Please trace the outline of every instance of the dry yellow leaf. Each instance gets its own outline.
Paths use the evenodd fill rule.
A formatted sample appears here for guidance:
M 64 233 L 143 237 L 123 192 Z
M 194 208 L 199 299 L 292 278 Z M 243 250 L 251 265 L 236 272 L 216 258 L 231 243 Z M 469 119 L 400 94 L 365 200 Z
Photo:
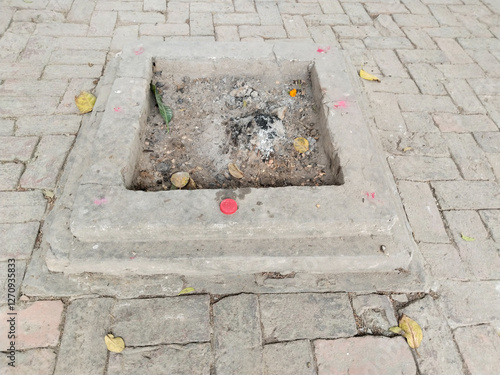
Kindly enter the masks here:
M 309 149 L 309 144 L 308 140 L 302 137 L 298 137 L 294 139 L 293 144 L 296 151 L 300 153 L 304 153 L 308 151 Z
M 170 180 L 173 185 L 177 188 L 181 188 L 185 186 L 189 183 L 190 179 L 189 173 L 185 172 L 177 172 L 172 175 Z
M 407 339 L 408 344 L 411 348 L 415 349 L 419 347 L 423 338 L 423 333 L 421 327 L 413 320 L 407 316 L 403 314 L 399 322 L 399 326 L 404 332 L 403 336 Z
M 404 149 L 403 147 L 403 152 L 406 152 L 412 150 L 412 147 L 405 147 Z
M 242 172 L 238 167 L 237 165 L 233 163 L 229 163 L 228 166 L 229 173 L 234 177 L 234 178 L 239 179 L 243 178 L 244 176 Z
M 195 291 L 195 289 L 191 287 L 190 287 L 183 289 L 178 295 L 186 294 L 191 293 Z
M 361 69 L 359 73 L 360 77 L 366 80 L 373 81 L 381 82 L 380 81 L 380 79 L 375 76 L 368 73 L 362 69 Z
M 125 345 L 124 340 L 120 337 L 116 337 L 115 338 L 113 334 L 107 334 L 104 339 L 108 350 L 112 352 L 119 353 L 123 351 L 125 347 Z
M 91 112 L 94 106 L 96 101 L 96 97 L 90 93 L 86 92 L 87 91 L 82 91 L 79 96 L 75 96 L 75 103 L 81 114 Z

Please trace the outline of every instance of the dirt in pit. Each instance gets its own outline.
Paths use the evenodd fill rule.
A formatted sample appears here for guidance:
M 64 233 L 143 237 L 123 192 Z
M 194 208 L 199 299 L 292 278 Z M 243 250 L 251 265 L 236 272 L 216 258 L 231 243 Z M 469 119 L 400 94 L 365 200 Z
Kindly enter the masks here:
M 188 172 L 198 188 L 210 189 L 252 187 L 314 186 L 335 184 L 335 180 L 332 172 L 330 159 L 320 145 L 320 134 L 316 127 L 318 120 L 318 110 L 313 101 L 311 85 L 309 79 L 285 80 L 262 80 L 255 77 L 229 76 L 214 78 L 192 79 L 188 77 L 177 78 L 158 71 L 153 81 L 163 95 L 163 102 L 172 109 L 173 115 L 168 130 L 156 107 L 152 110 L 144 134 L 143 151 L 138 164 L 133 189 L 138 190 L 155 191 L 172 189 L 170 178 L 174 172 Z M 294 149 L 293 140 L 297 137 L 307 138 L 310 150 L 301 154 Z M 233 162 L 243 174 L 243 178 L 235 178 L 229 173 L 228 166 Z M 289 94 L 294 88 L 297 92 L 294 97 Z

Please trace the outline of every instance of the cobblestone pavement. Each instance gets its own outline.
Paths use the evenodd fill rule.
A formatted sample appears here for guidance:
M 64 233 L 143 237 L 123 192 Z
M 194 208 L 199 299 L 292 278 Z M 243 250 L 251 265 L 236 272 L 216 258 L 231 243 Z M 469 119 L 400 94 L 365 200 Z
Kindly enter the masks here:
M 142 1 L 72 0 L 1 0 L 0 11 L 0 277 L 4 293 L 0 305 L 0 365 L 2 374 L 294 374 L 500 374 L 500 0 L 146 0 Z M 89 292 L 89 296 L 33 295 L 23 289 L 22 278 L 35 260 L 31 256 L 42 240 L 41 228 L 59 178 L 82 121 L 72 101 L 80 89 L 94 89 L 106 64 L 125 44 L 139 40 L 180 40 L 189 39 L 214 41 L 301 40 L 346 50 L 354 64 L 382 78 L 381 83 L 363 81 L 377 128 L 417 242 L 433 280 L 430 293 L 408 294 L 391 291 L 378 294 L 338 293 L 311 293 L 214 295 L 204 294 L 176 296 L 183 284 L 172 287 L 160 298 L 143 290 L 141 298 L 121 298 Z M 17 305 L 16 368 L 8 366 L 7 259 L 16 258 L 16 279 L 21 300 Z M 402 337 L 388 337 L 386 331 L 403 312 L 420 323 L 425 335 L 417 354 L 410 349 Z M 121 354 L 108 353 L 102 337 L 108 332 L 124 337 L 128 348 Z

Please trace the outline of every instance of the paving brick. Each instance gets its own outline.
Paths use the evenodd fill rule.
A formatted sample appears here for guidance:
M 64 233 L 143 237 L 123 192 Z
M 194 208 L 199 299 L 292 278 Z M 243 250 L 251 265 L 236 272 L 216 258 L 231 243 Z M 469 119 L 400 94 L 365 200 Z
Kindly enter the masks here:
M 462 4 L 462 1 L 460 0 L 421 0 L 422 2 L 423 3 L 427 5 L 432 4 L 444 4 L 449 5 L 458 4 Z
M 431 65 L 423 63 L 417 63 L 415 64 L 408 64 L 407 67 L 412 77 L 418 86 L 420 90 L 423 94 L 436 95 L 446 95 L 447 93 L 442 83 L 443 77 L 442 73 Z
M 343 14 L 328 14 L 326 15 L 305 15 L 304 18 L 305 21 L 308 26 L 315 26 L 328 25 L 332 26 L 341 25 L 346 25 L 350 24 L 349 17 Z
M 11 7 L 6 7 L 5 5 L 2 9 L 2 13 L 0 15 L 0 36 L 6 31 L 9 26 L 9 24 L 15 11 L 15 8 Z
M 26 192 L 0 192 L 0 223 L 20 223 L 28 221 L 35 221 L 39 220 L 43 217 L 47 203 L 41 191 L 30 191 Z
M 8 31 L 15 34 L 31 34 L 35 31 L 36 27 L 36 23 L 26 22 L 11 22 L 8 28 Z M 0 23 L 0 28 L 1 26 L 1 21 Z
M 425 29 L 406 27 L 402 28 L 402 29 L 408 38 L 418 49 L 423 50 L 429 50 L 438 49 L 433 41 L 425 31 Z
M 265 26 L 255 26 L 243 25 L 238 27 L 240 38 L 251 37 L 261 37 L 265 39 L 274 38 L 286 38 L 286 33 L 285 29 L 281 26 L 271 26 L 273 25 Z
M 314 341 L 314 348 L 317 360 L 318 368 L 318 375 L 327 375 L 356 374 L 367 373 L 375 375 L 390 374 L 416 374 L 416 368 L 411 351 L 402 337 L 391 338 L 383 337 L 364 336 L 345 339 L 329 340 L 318 340 Z
M 486 226 L 494 241 L 500 242 L 500 211 L 496 210 L 482 210 L 484 211 L 479 211 L 479 213 L 483 222 Z
M 442 51 L 436 50 L 396 50 L 399 57 L 404 64 L 419 63 L 435 64 L 436 63 L 448 62 L 446 55 Z
M 350 303 L 346 294 L 319 294 L 306 293 L 302 294 L 268 294 L 259 296 L 264 342 L 286 341 L 299 339 L 330 338 L 335 338 L 351 336 L 357 332 Z M 335 314 L 324 314 L 325 311 L 335 311 Z
M 243 24 L 250 25 L 260 25 L 260 19 L 257 13 L 217 13 L 213 15 L 213 19 L 214 25 L 239 25 Z
M 500 40 L 495 38 L 458 38 L 458 41 L 462 47 L 466 49 L 479 50 L 484 50 L 482 49 L 491 50 L 500 50 Z
M 342 48 L 343 49 L 349 51 L 356 51 L 363 50 L 365 49 L 365 45 L 362 40 L 354 39 L 340 39 L 339 41 Z M 366 67 L 364 67 L 365 69 L 366 71 Z
M 255 2 L 252 0 L 233 0 L 235 12 L 247 13 L 256 12 Z
M 3 375 L 52 375 L 54 369 L 56 358 L 56 354 L 54 350 L 50 349 L 34 349 L 23 352 L 17 352 L 16 355 L 15 367 L 8 366 L 9 359 L 4 355 L 0 357 L 0 366 L 3 370 Z
M 340 46 L 333 31 L 332 32 L 332 27 L 325 25 L 321 26 L 312 26 L 308 28 L 311 36 L 315 43 L 323 43 L 328 45 L 326 46 L 340 47 Z
M 398 325 L 393 308 L 388 296 L 375 294 L 371 294 L 369 295 L 358 295 L 352 297 L 352 302 L 353 308 L 356 314 L 361 320 L 363 325 L 362 332 L 370 334 L 383 334 L 388 332 L 390 327 Z
M 399 132 L 395 132 L 379 131 L 379 135 L 386 151 L 395 155 L 407 155 L 408 151 L 404 151 L 407 147 L 411 147 L 411 153 L 415 155 L 439 157 L 448 157 L 449 153 L 448 148 L 440 133 L 433 133 L 425 132 L 411 133 L 407 132 L 403 133 Z
M 362 39 L 366 37 L 367 35 L 363 28 L 358 26 L 358 27 L 350 25 L 349 26 L 345 26 L 341 25 L 342 26 L 333 26 L 333 28 L 339 37 L 340 38 L 351 38 Z
M 483 95 L 498 95 L 500 92 L 500 78 L 496 79 L 484 78 L 478 79 L 470 79 L 469 82 L 472 88 L 476 94 Z
M 41 22 L 64 22 L 65 18 L 64 14 L 58 12 L 47 10 L 34 10 L 24 9 L 22 10 L 17 10 L 14 14 L 12 18 L 13 21 L 28 22 L 32 22 L 36 23 Z
M 302 340 L 292 342 L 280 343 L 265 345 L 263 349 L 264 367 L 264 373 L 270 375 L 294 375 L 298 374 L 309 375 L 316 375 L 316 373 L 311 345 L 309 341 Z
M 91 0 L 89 1 L 74 1 L 68 14 L 67 15 L 66 19 L 68 22 L 83 23 L 88 24 L 91 18 L 96 2 Z
M 83 65 L 48 65 L 45 69 L 44 73 L 42 77 L 45 80 L 68 79 L 76 77 L 79 78 L 98 78 L 102 75 L 103 65 L 94 65 L 90 66 L 87 64 Z
M 0 96 L 16 97 L 19 96 L 54 96 L 61 97 L 67 86 L 67 81 L 65 80 L 38 81 L 28 80 L 13 79 L 11 80 L 5 80 L 0 87 Z
M 143 24 L 139 26 L 139 31 L 140 35 L 149 35 L 168 36 L 189 35 L 190 30 L 189 29 L 189 25 L 185 23 L 181 24 Z
M 14 190 L 17 188 L 20 176 L 24 169 L 24 165 L 21 163 L 0 163 L 0 190 Z
M 433 243 L 449 243 L 449 239 L 442 222 L 441 217 L 434 198 L 428 184 L 415 182 L 400 181 L 398 186 L 410 224 L 413 230 L 414 238 L 418 241 Z
M 221 26 L 215 26 L 215 36 L 217 41 L 240 41 L 239 35 L 238 32 L 238 27 L 234 25 L 223 25 Z
M 256 3 L 256 8 L 260 18 L 261 25 L 281 25 L 282 23 L 281 15 L 276 3 Z
M 437 113 L 433 115 L 433 117 L 436 124 L 442 132 L 458 132 L 456 133 L 491 131 L 497 131 L 498 129 L 494 122 L 487 116 L 483 115 L 455 115 L 447 113 Z
M 399 26 L 404 27 L 435 27 L 440 26 L 436 20 L 433 16 L 426 15 L 408 14 L 394 14 L 393 17 L 395 21 Z
M 301 15 L 288 15 L 284 14 L 282 17 L 284 26 L 288 36 L 288 38 L 311 38 L 307 27 Z
M 58 37 L 57 40 L 57 48 L 62 49 L 67 49 L 86 50 L 90 49 L 99 50 L 107 50 L 109 47 L 111 41 L 111 37 Z
M 500 132 L 496 131 L 494 132 L 478 132 L 474 133 L 474 137 L 479 145 L 483 150 L 485 152 L 500 153 Z
M 491 166 L 496 177 L 497 181 L 500 181 L 500 154 L 486 154 L 487 158 Z M 496 241 L 499 242 L 500 242 L 500 241 Z
M 21 178 L 20 183 L 21 187 L 26 188 L 54 188 L 61 168 L 72 145 L 74 140 L 74 136 L 54 135 L 47 135 L 42 137 L 35 153 L 34 160 L 27 165 L 26 169 Z
M 9 136 L 14 135 L 14 124 L 15 124 L 14 120 L 2 118 L 0 118 L 0 136 Z
M 482 279 L 496 278 L 498 275 L 498 269 L 500 269 L 500 259 L 498 255 L 497 247 L 489 237 L 488 233 L 485 228 L 477 211 L 455 210 L 453 211 L 445 211 L 444 216 L 451 234 L 458 248 L 462 261 L 475 277 Z M 462 238 L 462 234 L 474 238 L 474 241 L 466 241 Z
M 477 374 L 500 373 L 500 337 L 493 327 L 489 325 L 483 325 L 470 327 L 458 328 L 454 331 L 454 336 L 465 363 L 469 371 L 473 374 Z
M 395 52 L 391 50 L 384 49 L 382 50 L 372 50 L 371 52 L 373 57 L 380 69 L 383 74 L 387 77 L 397 77 L 408 78 L 409 76 L 406 70 L 395 53 Z
M 429 5 L 429 9 L 430 9 L 433 15 L 439 23 L 440 25 L 447 26 L 451 26 L 458 27 L 463 26 L 456 17 L 454 13 L 451 12 L 447 5 Z
M 79 114 L 79 111 L 76 106 L 74 100 L 75 96 L 79 95 L 81 91 L 94 92 L 95 84 L 93 79 L 85 78 L 74 78 L 76 79 L 71 79 L 67 89 L 64 95 L 57 108 L 57 113 L 62 114 Z
M 95 11 L 135 11 L 139 12 L 143 10 L 143 2 L 137 1 L 98 1 L 95 7 Z
M 479 98 L 488 112 L 490 119 L 494 121 L 499 128 L 500 126 L 500 95 L 497 96 L 493 95 L 478 95 Z
M 26 161 L 30 159 L 36 146 L 38 142 L 38 137 L 7 137 L 0 137 L 0 161 Z
M 7 224 L 0 224 L 0 235 L 3 245 L 0 251 L 0 260 L 5 261 L 10 258 L 21 259 L 26 259 L 30 258 L 38 234 L 39 224 L 38 222 L 27 222 L 29 223 Z
M 445 86 L 449 94 L 452 98 L 456 104 L 460 111 L 466 114 L 482 114 L 486 113 L 486 111 L 479 100 L 474 94 L 472 90 L 465 80 L 459 79 L 450 79 L 445 82 Z
M 24 34 L 19 34 L 17 35 L 10 32 L 6 32 L 0 39 L 0 59 L 5 62 L 15 62 L 18 58 L 20 54 L 24 49 L 28 41 L 29 36 Z
M 405 37 L 405 34 L 401 30 L 398 25 L 394 22 L 390 16 L 385 14 L 377 16 L 373 23 L 375 27 L 380 31 L 380 35 L 388 37 L 393 36 L 401 37 Z
M 405 131 L 406 129 L 405 124 L 400 112 L 395 95 L 388 93 L 370 93 L 370 103 L 372 108 L 376 109 L 374 112 L 375 120 L 378 128 L 385 130 Z
M 321 8 L 319 4 L 307 3 L 295 3 L 279 2 L 278 7 L 281 13 L 284 14 L 309 15 L 307 14 L 321 14 L 322 12 Z
M 381 73 L 378 68 L 372 55 L 372 51 L 363 48 L 363 49 L 358 48 L 348 51 L 348 54 L 352 64 L 356 67 L 360 67 L 362 66 L 365 71 L 380 77 Z M 370 82 L 373 85 L 378 85 L 378 83 Z M 354 41 L 355 39 L 351 39 Z
M 486 157 L 473 138 L 471 134 L 463 133 L 447 133 L 444 136 L 447 141 L 450 151 L 454 159 L 457 163 L 464 178 L 470 180 L 492 180 L 494 177 Z
M 411 112 L 443 112 L 456 113 L 457 109 L 449 97 L 443 96 L 421 95 L 412 95 L 406 94 L 404 95 L 398 95 L 398 100 L 400 107 L 402 111 Z
M 92 299 L 79 299 L 72 302 L 67 310 L 64 328 L 64 333 L 62 337 L 54 375 L 64 375 L 70 373 L 77 373 L 83 375 L 92 375 L 98 373 L 104 373 L 106 365 L 108 353 L 104 340 L 104 336 L 109 333 L 113 321 L 112 312 L 112 308 L 115 302 L 112 298 L 94 298 Z
M 55 48 L 56 42 L 56 38 L 48 36 L 32 36 L 26 46 L 20 57 L 20 61 L 24 63 L 41 64 L 45 64 L 49 61 L 52 50 Z
M 235 296 L 227 297 L 219 301 L 213 305 L 215 363 L 216 372 L 222 374 L 247 374 L 262 373 L 262 354 L 261 347 L 262 343 L 259 316 L 259 306 L 257 296 L 246 294 L 242 294 Z
M 190 12 L 190 31 L 191 35 L 214 35 L 214 29 L 212 19 L 212 15 L 209 13 L 196 13 Z
M 364 39 L 365 46 L 370 49 L 385 49 L 383 48 L 392 49 L 412 49 L 413 47 L 411 43 L 407 38 L 401 37 L 368 37 Z
M 3 111 L 2 115 L 9 117 L 13 117 L 29 115 L 48 115 L 54 113 L 59 101 L 59 97 L 38 97 L 0 97 L 0 107 Z
M 74 0 L 50 0 L 49 4 L 47 5 L 47 9 L 65 13 L 69 11 L 70 11 L 72 4 Z
M 90 23 L 88 30 L 88 36 L 112 36 L 116 24 L 117 18 L 117 12 L 105 11 L 94 11 L 91 18 Z
M 440 158 L 410 155 L 408 156 L 397 156 L 389 158 L 389 163 L 396 178 L 400 179 L 416 181 L 445 180 L 454 180 L 460 178 L 459 172 L 453 160 L 449 158 Z
M 415 357 L 417 361 L 419 370 L 423 373 L 428 374 L 442 374 L 446 373 L 461 374 L 465 372 L 463 366 L 460 355 L 453 340 L 452 332 L 448 326 L 444 317 L 440 312 L 431 296 L 427 296 L 422 299 L 416 301 L 400 311 L 418 322 L 424 332 L 422 342 L 418 349 L 419 355 Z
M 118 335 L 127 338 L 127 345 L 134 346 L 139 346 L 175 343 L 180 344 L 210 341 L 209 305 L 210 299 L 208 295 L 197 295 L 191 296 L 131 300 L 121 300 L 115 305 L 113 314 L 115 318 L 114 331 Z M 151 324 L 146 327 L 140 322 L 149 321 Z M 162 311 L 161 316 L 156 312 Z
M 234 12 L 234 8 L 233 3 L 229 0 L 225 0 L 218 2 L 195 2 L 190 4 L 190 13 L 229 13 Z
M 31 304 L 23 306 L 16 305 L 16 319 L 17 323 L 16 328 L 16 349 L 20 350 L 40 347 L 55 346 L 59 343 L 60 330 L 60 326 L 64 304 L 60 301 L 38 301 Z M 7 332 L 8 320 L 9 316 L 7 306 L 2 309 L 0 324 L 0 331 Z M 0 348 L 4 351 L 9 349 L 9 341 L 6 334 L 0 337 Z
M 415 94 L 419 92 L 418 89 L 413 80 L 396 77 L 384 77 L 380 83 L 374 84 L 370 82 L 363 82 L 364 85 L 369 91 L 380 92 L 397 93 L 395 94 L 402 93 Z
M 484 50 L 469 50 L 468 52 L 469 54 L 479 66 L 483 69 L 487 76 L 496 78 L 500 78 L 500 63 L 498 59 L 488 51 Z
M 84 63 L 89 64 L 95 64 L 103 66 L 106 61 L 106 56 L 107 52 L 103 50 L 85 50 L 63 49 L 57 49 L 52 52 L 50 58 L 49 63 L 54 65 L 61 64 L 76 65 Z
M 392 15 L 390 14 L 405 13 L 409 13 L 409 11 L 403 4 L 399 3 L 373 3 L 365 3 L 364 5 L 367 12 L 370 16 L 376 16 L 380 14 L 387 14 Z
M 500 208 L 500 189 L 497 183 L 489 181 L 436 181 L 431 183 L 442 210 L 459 209 L 489 209 Z
M 176 346 L 172 345 L 140 348 L 127 348 L 120 354 L 110 353 L 109 363 L 107 371 L 107 375 L 135 375 L 140 368 L 142 373 L 153 374 L 178 374 L 205 375 L 210 373 L 211 362 L 210 344 L 189 344 L 181 346 Z
M 69 36 L 85 36 L 88 30 L 88 26 L 83 24 L 73 23 L 38 23 L 35 30 L 34 34 L 42 35 L 55 36 L 62 36 L 60 35 Z
M 419 247 L 422 254 L 428 264 L 429 264 L 432 275 L 436 280 L 445 279 L 454 279 L 463 280 L 467 278 L 463 263 L 458 252 L 452 244 L 437 244 L 421 243 Z
M 362 4 L 356 3 L 344 3 L 343 6 L 345 12 L 349 17 L 354 25 L 371 25 L 373 21 L 370 16 L 366 12 Z
M 468 37 L 470 36 L 470 32 L 466 29 L 462 27 L 447 27 L 443 26 L 438 28 L 426 28 L 425 30 L 427 34 L 431 37 L 451 38 Z
M 167 1 L 165 0 L 144 0 L 144 11 L 164 12 L 166 11 L 166 5 Z
M 9 276 L 8 272 L 3 271 L 0 275 L 0 290 L 6 298 L 5 299 L 4 305 L 6 308 L 7 296 L 9 292 L 14 295 L 16 301 L 19 301 L 21 287 L 26 270 L 27 261 L 23 260 L 16 260 L 15 275 L 15 291 L 12 293 L 12 289 L 9 290 Z M 1 269 L 6 270 L 8 269 L 8 262 L 0 262 Z M 0 307 L 0 317 L 3 321 L 3 317 L 4 318 L 2 309 Z M 0 324 L 0 329 L 2 329 L 2 334 L 5 332 Z M 7 335 L 4 336 L 7 337 Z
M 185 23 L 189 21 L 189 3 L 171 2 L 167 2 L 167 23 L 180 24 Z
M 439 128 L 435 124 L 433 119 L 431 115 L 427 113 L 423 112 L 403 112 L 402 115 L 406 125 L 407 129 L 411 132 L 439 132 Z
M 474 78 L 480 78 L 485 76 L 484 71 L 476 64 L 464 64 L 460 65 L 448 64 L 436 64 L 435 66 L 443 73 L 445 77 L 452 78 L 459 78 L 463 79 Z
M 139 27 L 138 25 L 132 25 L 130 26 L 119 26 L 115 28 L 111 44 L 111 50 L 121 50 L 126 45 L 132 43 L 138 39 Z
M 474 62 L 467 54 L 463 49 L 454 39 L 448 38 L 434 38 L 435 42 L 437 43 L 439 47 L 445 54 L 450 62 L 454 64 L 470 64 Z
M 140 12 L 122 11 L 118 11 L 118 21 L 120 25 L 140 24 L 149 23 L 165 23 L 165 17 L 163 14 L 155 12 Z
M 493 36 L 491 32 L 489 31 L 487 26 L 483 24 L 477 19 L 475 13 L 473 16 L 457 15 L 457 18 L 473 36 L 480 37 L 488 38 Z
M 409 10 L 412 14 L 430 14 L 428 7 L 423 4 L 420 0 L 401 0 L 401 1 Z
M 500 296 L 498 292 L 498 281 L 493 280 L 491 281 L 449 282 L 443 282 L 438 291 L 439 297 L 437 301 L 443 313 L 446 317 L 452 329 L 461 326 L 488 323 L 497 321 L 500 314 Z

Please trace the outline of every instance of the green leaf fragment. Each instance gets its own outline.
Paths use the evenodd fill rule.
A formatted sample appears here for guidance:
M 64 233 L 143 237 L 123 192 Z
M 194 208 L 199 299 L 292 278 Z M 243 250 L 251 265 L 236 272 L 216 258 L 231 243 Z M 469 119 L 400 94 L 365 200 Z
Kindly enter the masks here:
M 178 295 L 186 294 L 191 293 L 195 291 L 195 289 L 191 287 L 190 287 L 183 289 Z
M 394 333 L 399 334 L 404 330 L 398 326 L 392 326 L 394 327 L 390 327 L 389 330 Z
M 462 232 L 461 235 L 462 239 L 468 242 L 476 241 L 475 240 L 475 238 L 469 237 L 465 235 Z
M 167 132 L 169 129 L 169 123 L 172 119 L 173 115 L 171 108 L 163 103 L 161 96 L 157 89 L 155 85 L 151 83 L 151 90 L 154 92 L 155 96 L 156 102 L 158 106 L 160 114 L 164 120 L 167 126 Z

